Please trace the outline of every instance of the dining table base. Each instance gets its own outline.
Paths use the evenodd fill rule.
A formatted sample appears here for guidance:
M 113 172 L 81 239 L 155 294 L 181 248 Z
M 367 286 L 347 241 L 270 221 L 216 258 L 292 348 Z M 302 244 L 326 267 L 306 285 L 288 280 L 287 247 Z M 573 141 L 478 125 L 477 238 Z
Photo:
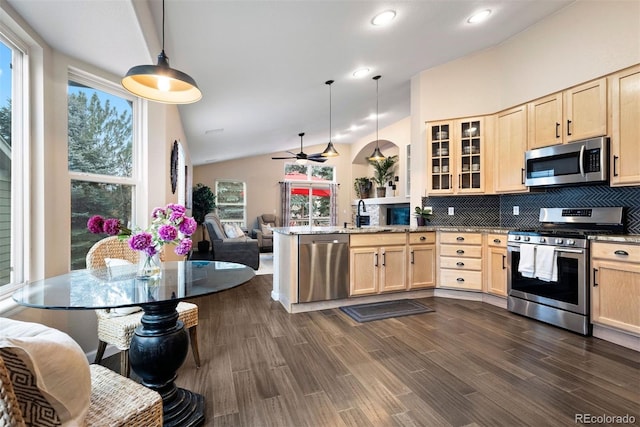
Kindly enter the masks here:
M 204 424 L 204 399 L 202 395 L 177 387 L 174 382 L 177 376 L 176 372 L 184 362 L 188 351 L 189 343 L 188 334 L 184 327 L 183 322 L 178 320 L 177 301 L 168 300 L 154 304 L 147 304 L 143 305 L 144 313 L 141 321 L 142 325 L 137 328 L 130 344 L 129 355 L 131 368 L 141 379 L 142 384 L 156 391 L 161 395 L 163 402 L 163 426 L 195 427 Z

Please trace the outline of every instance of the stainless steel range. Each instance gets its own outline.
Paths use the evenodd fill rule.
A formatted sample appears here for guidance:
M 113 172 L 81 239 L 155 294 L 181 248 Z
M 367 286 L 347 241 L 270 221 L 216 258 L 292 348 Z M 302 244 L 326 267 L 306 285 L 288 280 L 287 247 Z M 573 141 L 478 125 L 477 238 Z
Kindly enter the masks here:
M 602 207 L 598 208 L 540 208 L 540 228 L 535 230 L 515 230 L 508 233 L 507 253 L 508 295 L 507 307 L 510 311 L 567 329 L 585 335 L 591 335 L 589 285 L 589 241 L 588 236 L 603 233 L 620 233 L 624 231 L 622 207 Z

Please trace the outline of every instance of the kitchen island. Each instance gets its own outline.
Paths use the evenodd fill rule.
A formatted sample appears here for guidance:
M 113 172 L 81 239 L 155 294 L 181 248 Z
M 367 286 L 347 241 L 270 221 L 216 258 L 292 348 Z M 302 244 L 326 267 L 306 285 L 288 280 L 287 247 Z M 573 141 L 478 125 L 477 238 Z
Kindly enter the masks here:
M 272 298 L 282 304 L 288 312 L 310 311 L 384 300 L 433 296 L 434 281 L 435 227 L 420 227 L 398 226 L 352 228 L 348 227 L 303 227 L 283 227 L 274 229 L 274 269 Z M 413 252 L 410 248 L 410 236 L 414 236 L 417 242 L 428 248 L 427 258 L 416 258 L 424 252 Z M 419 279 L 423 286 L 408 286 L 407 274 L 413 278 Z M 428 270 L 415 275 L 411 265 L 422 266 Z M 313 291 L 308 290 L 309 273 L 314 275 Z

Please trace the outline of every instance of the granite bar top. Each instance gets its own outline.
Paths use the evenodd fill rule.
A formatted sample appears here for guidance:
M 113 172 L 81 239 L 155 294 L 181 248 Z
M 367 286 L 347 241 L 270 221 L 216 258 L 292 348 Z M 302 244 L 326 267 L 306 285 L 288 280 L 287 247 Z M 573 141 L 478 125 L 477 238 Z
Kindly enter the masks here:
M 285 227 L 279 227 L 273 228 L 274 232 L 286 235 L 306 235 L 329 234 L 356 234 L 379 233 L 383 232 L 388 233 L 427 232 L 434 231 L 457 232 L 481 232 L 499 234 L 506 234 L 509 230 L 508 228 L 494 227 L 472 227 L 450 226 L 422 226 L 390 225 L 388 226 L 364 226 L 360 228 L 350 227 L 326 226 L 307 226 Z

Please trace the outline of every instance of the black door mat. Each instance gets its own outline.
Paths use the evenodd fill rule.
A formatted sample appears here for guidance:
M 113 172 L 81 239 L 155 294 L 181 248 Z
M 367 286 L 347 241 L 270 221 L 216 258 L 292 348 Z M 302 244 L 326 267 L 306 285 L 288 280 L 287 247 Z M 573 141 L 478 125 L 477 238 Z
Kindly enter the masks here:
M 364 322 L 404 316 L 432 312 L 436 311 L 415 300 L 406 299 L 389 301 L 340 307 L 341 310 L 358 322 Z

